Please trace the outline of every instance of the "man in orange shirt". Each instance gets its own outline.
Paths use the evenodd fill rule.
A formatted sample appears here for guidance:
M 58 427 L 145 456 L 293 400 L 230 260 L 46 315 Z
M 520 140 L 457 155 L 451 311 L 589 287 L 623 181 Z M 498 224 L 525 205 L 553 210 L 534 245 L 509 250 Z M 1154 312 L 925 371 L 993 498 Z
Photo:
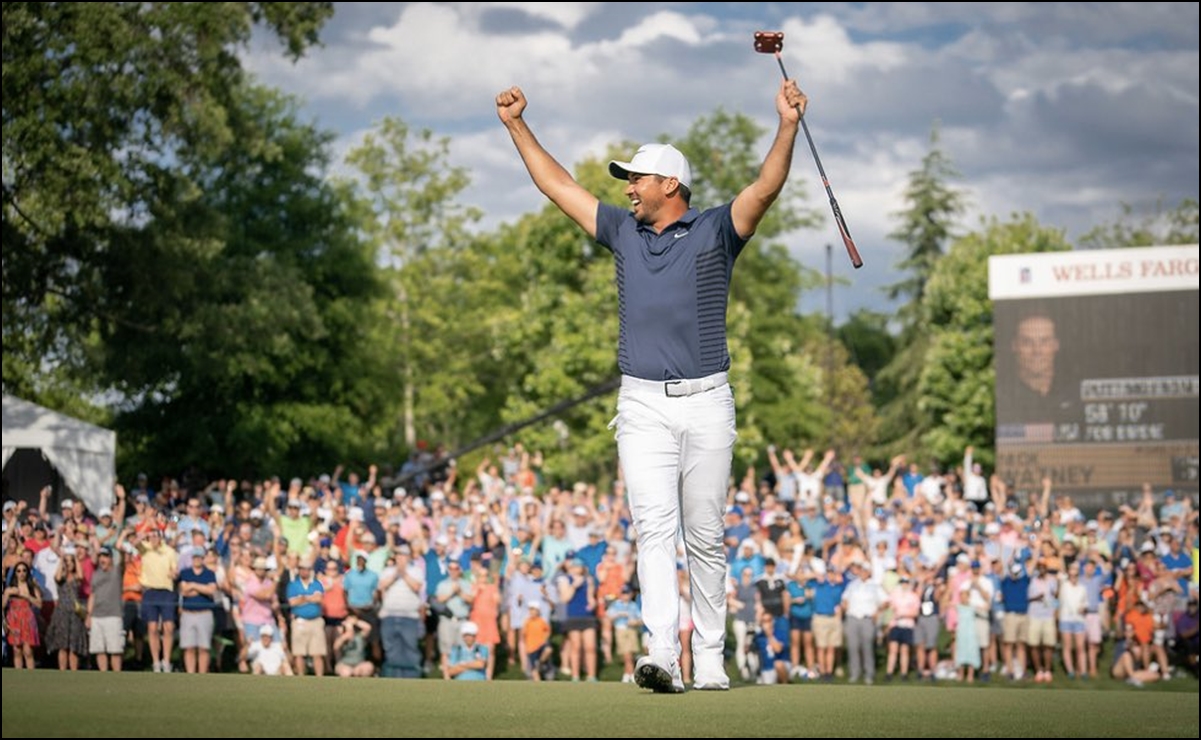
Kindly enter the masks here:
M 136 547 L 124 541 L 120 545 L 122 552 L 121 562 L 123 566 L 122 591 L 123 627 L 126 632 L 127 643 L 132 643 L 134 647 L 134 661 L 137 668 L 142 668 L 144 659 L 146 626 L 141 617 L 142 588 L 141 583 L 141 557 Z M 128 527 L 125 534 L 133 533 L 132 527 Z

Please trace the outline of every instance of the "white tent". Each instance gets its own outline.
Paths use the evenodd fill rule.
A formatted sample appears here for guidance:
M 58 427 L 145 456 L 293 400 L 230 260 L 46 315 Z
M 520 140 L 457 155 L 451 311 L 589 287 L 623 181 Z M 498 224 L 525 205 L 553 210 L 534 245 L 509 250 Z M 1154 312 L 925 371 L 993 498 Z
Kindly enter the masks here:
M 112 504 L 115 475 L 116 433 L 20 399 L 5 395 L 3 399 L 3 464 L 7 466 L 16 449 L 37 449 L 58 472 L 70 490 L 93 512 Z

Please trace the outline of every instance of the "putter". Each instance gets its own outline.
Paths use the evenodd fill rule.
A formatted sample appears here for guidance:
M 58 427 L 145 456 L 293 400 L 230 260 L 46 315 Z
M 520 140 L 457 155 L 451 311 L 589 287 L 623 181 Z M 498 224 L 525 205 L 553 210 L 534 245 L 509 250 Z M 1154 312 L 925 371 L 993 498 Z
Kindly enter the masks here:
M 804 117 L 798 107 L 800 122 L 829 199 L 832 211 L 852 264 L 857 270 L 864 264 L 855 245 L 830 185 Z M 782 31 L 757 31 L 754 36 L 754 47 L 757 53 L 774 54 L 785 81 L 789 79 L 782 61 L 781 54 L 784 35 Z

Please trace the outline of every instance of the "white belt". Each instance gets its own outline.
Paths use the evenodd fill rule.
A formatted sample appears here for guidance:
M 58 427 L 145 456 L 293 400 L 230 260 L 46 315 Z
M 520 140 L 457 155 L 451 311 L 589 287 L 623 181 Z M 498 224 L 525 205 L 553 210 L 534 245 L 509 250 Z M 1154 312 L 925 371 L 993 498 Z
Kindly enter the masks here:
M 641 389 L 652 390 L 656 392 L 662 391 L 666 397 L 686 397 L 725 386 L 728 382 L 728 373 L 723 371 L 702 378 L 661 381 L 651 381 L 627 375 L 623 376 L 622 381 L 623 386 Z

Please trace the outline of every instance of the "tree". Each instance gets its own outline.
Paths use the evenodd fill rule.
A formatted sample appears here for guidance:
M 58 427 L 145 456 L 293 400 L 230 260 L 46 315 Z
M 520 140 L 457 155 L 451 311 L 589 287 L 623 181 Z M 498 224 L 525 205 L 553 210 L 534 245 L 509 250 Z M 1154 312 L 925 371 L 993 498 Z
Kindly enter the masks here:
M 294 59 L 316 42 L 318 30 L 332 12 L 331 3 L 5 3 L 3 31 L 3 331 L 5 388 L 62 409 L 74 396 L 73 411 L 92 404 L 80 400 L 107 392 L 103 338 L 119 329 L 155 331 L 161 314 L 175 312 L 176 297 L 164 291 L 143 295 L 136 305 L 131 302 L 129 273 L 137 269 L 153 274 L 160 260 L 181 270 L 211 254 L 216 244 L 201 238 L 169 239 L 156 231 L 155 219 L 166 213 L 182 214 L 201 198 L 203 185 L 188 163 L 219 160 L 231 144 L 268 149 L 273 145 L 269 132 L 240 125 L 237 110 L 246 86 L 236 48 L 245 45 L 256 23 L 274 32 Z M 136 245 L 136 263 L 115 259 Z M 87 418 L 109 417 L 95 407 Z
M 386 302 L 386 319 L 395 328 L 383 338 L 393 349 L 403 396 L 401 412 L 404 445 L 411 450 L 416 446 L 419 421 L 424 428 L 454 426 L 454 413 L 470 396 L 468 366 L 448 363 L 451 358 L 463 359 L 462 353 L 442 349 L 457 346 L 454 340 L 463 328 L 473 325 L 452 305 L 471 298 L 459 293 L 456 278 L 456 253 L 470 241 L 466 227 L 479 218 L 478 210 L 459 204 L 456 198 L 470 182 L 465 169 L 448 166 L 449 139 L 436 137 L 429 129 L 414 131 L 400 119 L 388 117 L 346 159 L 363 174 L 364 231 L 379 252 L 388 256 L 394 296 Z M 417 395 L 425 394 L 425 416 L 418 420 Z M 435 366 L 438 373 L 421 372 Z
M 116 420 L 125 467 L 147 470 L 249 475 L 283 471 L 319 472 L 315 462 L 361 453 L 370 447 L 370 423 L 381 401 L 380 358 L 369 338 L 372 324 L 368 308 L 380 291 L 371 248 L 358 239 L 345 194 L 331 186 L 324 177 L 332 136 L 297 122 L 295 103 L 267 89 L 247 88 L 232 95 L 228 121 L 235 131 L 271 131 L 265 146 L 257 136 L 237 136 L 217 156 L 193 149 L 179 160 L 198 185 L 195 197 L 157 205 L 143 226 L 113 235 L 99 265 L 127 320 L 97 326 L 99 381 L 123 397 Z
M 980 230 L 958 239 L 936 266 L 927 284 L 922 319 L 930 332 L 928 349 L 917 389 L 915 428 L 921 430 L 920 443 L 924 452 L 944 461 L 958 459 L 967 445 L 975 445 L 977 458 L 986 465 L 994 464 L 995 426 L 995 374 L 993 360 L 993 309 L 988 294 L 988 256 L 1066 250 L 1070 248 L 1061 230 L 1043 227 L 1028 213 L 1002 223 L 994 219 L 982 223 Z
M 1198 200 L 1185 198 L 1176 208 L 1165 211 L 1162 200 L 1158 201 L 1151 212 L 1139 217 L 1129 204 L 1122 204 L 1122 216 L 1114 223 L 1098 226 L 1086 233 L 1080 240 L 1080 247 L 1088 249 L 1097 249 L 1146 246 L 1194 244 L 1198 243 Z
M 887 236 L 906 245 L 906 255 L 896 267 L 906 276 L 886 289 L 890 299 L 907 298 L 908 302 L 901 310 L 902 319 L 908 324 L 917 318 L 913 313 L 924 296 L 926 283 L 943 253 L 944 244 L 951 238 L 955 218 L 964 212 L 966 205 L 965 194 L 946 183 L 959 176 L 950 159 L 939 147 L 939 130 L 937 125 L 931 130 L 929 151 L 923 159 L 921 168 L 910 173 L 904 199 L 909 204 L 907 208 L 894 214 L 901 220 L 901 225 Z
M 859 367 L 867 378 L 874 378 L 890 362 L 897 352 L 897 339 L 891 332 L 888 325 L 891 317 L 887 314 L 867 309 L 859 309 L 850 315 L 846 321 L 836 329 L 836 336 L 846 348 L 852 362 Z M 878 406 L 886 400 L 879 395 L 879 388 L 872 382 L 872 387 L 874 403 Z
M 887 443 L 887 453 L 913 452 L 924 430 L 913 422 L 920 418 L 916 406 L 917 388 L 929 345 L 929 327 L 923 325 L 922 305 L 928 281 L 942 255 L 945 242 L 951 237 L 954 220 L 965 208 L 965 195 L 946 183 L 958 175 L 950 160 L 938 146 L 939 135 L 937 125 L 931 132 L 929 153 L 923 158 L 921 169 L 911 172 L 905 196 L 908 208 L 895 214 L 901 218 L 901 226 L 889 236 L 906 244 L 906 256 L 897 267 L 907 273 L 905 278 L 887 289 L 890 298 L 908 298 L 897 312 L 901 325 L 898 351 L 875 379 L 873 390 L 878 398 L 885 399 L 881 411 L 881 435 Z

